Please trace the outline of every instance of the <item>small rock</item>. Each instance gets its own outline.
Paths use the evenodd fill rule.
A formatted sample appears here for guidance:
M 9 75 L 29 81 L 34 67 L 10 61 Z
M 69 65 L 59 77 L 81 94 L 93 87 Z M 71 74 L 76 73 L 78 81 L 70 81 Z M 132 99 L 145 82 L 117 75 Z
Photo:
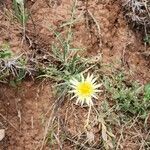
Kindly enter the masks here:
M 0 129 L 0 141 L 2 141 L 5 136 L 5 130 L 4 129 Z

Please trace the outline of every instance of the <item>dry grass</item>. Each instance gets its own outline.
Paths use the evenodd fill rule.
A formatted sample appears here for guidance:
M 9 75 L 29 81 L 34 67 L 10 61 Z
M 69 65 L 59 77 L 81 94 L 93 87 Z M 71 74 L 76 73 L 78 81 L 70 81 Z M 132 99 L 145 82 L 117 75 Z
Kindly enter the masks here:
M 143 29 L 141 30 L 142 36 L 144 31 L 145 34 L 143 35 L 147 37 L 150 33 L 150 1 L 148 0 L 123 0 L 123 6 L 125 9 L 125 15 L 127 18 L 128 22 L 133 24 L 136 29 Z

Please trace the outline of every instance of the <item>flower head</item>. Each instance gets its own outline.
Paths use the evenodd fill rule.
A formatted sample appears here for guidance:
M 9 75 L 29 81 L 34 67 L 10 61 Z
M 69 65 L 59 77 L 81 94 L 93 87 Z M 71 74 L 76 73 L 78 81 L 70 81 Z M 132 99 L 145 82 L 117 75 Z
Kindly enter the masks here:
M 77 98 L 76 105 L 77 103 L 81 103 L 82 106 L 85 102 L 88 106 L 94 105 L 93 104 L 92 98 L 98 99 L 97 95 L 97 91 L 98 92 L 102 91 L 97 89 L 101 86 L 101 84 L 97 84 L 96 82 L 97 78 L 94 78 L 93 75 L 89 75 L 88 73 L 86 80 L 81 74 L 81 81 L 78 80 L 74 78 L 70 80 L 70 85 L 72 89 L 70 92 L 71 93 L 75 94 L 74 95 L 72 98 L 72 99 L 76 97 Z

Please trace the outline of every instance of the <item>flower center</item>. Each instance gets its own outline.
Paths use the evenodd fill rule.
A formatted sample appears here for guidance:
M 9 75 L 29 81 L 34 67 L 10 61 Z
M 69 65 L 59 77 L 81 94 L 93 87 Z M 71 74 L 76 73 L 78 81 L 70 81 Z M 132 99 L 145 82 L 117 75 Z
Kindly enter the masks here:
M 92 84 L 88 82 L 84 82 L 80 83 L 77 87 L 77 90 L 80 95 L 83 96 L 90 96 L 92 94 L 94 90 Z

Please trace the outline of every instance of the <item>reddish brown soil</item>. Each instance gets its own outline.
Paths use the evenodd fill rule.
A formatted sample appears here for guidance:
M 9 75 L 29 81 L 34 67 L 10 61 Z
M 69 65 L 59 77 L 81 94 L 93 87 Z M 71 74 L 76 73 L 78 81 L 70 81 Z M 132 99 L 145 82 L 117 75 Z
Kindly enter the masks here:
M 14 149 L 19 150 L 36 148 L 43 135 L 44 127 L 44 122 L 46 118 L 45 114 L 46 114 L 49 109 L 51 105 L 51 99 L 52 95 L 51 92 L 51 88 L 49 85 L 45 85 L 43 90 L 42 85 L 35 85 L 31 82 L 24 82 L 22 86 L 17 89 L 10 88 L 5 86 L 1 86 L 0 91 L 0 108 L 0 112 L 1 116 L 0 117 L 2 122 L 1 122 L 3 126 L 6 130 L 6 136 L 4 140 L 1 144 L 1 149 L 7 149 L 12 150 Z
M 148 51 L 143 44 L 139 35 L 132 31 L 129 27 L 123 15 L 123 12 L 120 0 L 105 0 L 107 1 L 89 0 L 87 4 L 84 0 L 80 0 L 77 4 L 77 8 L 76 15 L 81 15 L 73 27 L 74 35 L 74 46 L 88 49 L 86 54 L 90 57 L 98 56 L 102 53 L 104 63 L 120 62 L 119 63 L 118 67 L 125 67 L 127 72 L 130 72 L 131 79 L 137 80 L 142 83 L 147 83 L 150 79 L 150 74 L 149 59 L 147 56 L 143 55 L 145 51 Z M 47 118 L 46 114 L 55 100 L 52 96 L 51 83 L 33 83 L 33 81 L 26 81 L 16 89 L 8 86 L 2 85 L 0 87 L 0 127 L 2 126 L 6 131 L 6 136 L 3 141 L 0 142 L 0 149 L 5 150 L 28 150 L 39 149 L 44 131 L 44 122 Z M 29 46 L 28 39 L 21 44 L 22 38 L 22 33 L 21 26 L 13 19 L 11 5 L 9 1 L 2 4 L 0 3 L 0 30 L 1 34 L 0 39 L 0 44 L 7 42 L 15 53 L 19 53 L 23 51 L 28 53 L 32 51 L 46 51 L 50 49 L 50 45 L 53 39 L 53 33 L 48 29 L 49 25 L 53 25 L 56 28 L 70 18 L 70 12 L 72 4 L 72 0 L 55 0 L 57 1 L 50 0 L 51 3 L 47 4 L 48 0 L 27 0 L 27 6 L 33 18 L 28 21 L 27 28 L 27 35 L 32 42 L 31 48 Z M 67 113 L 72 111 L 72 114 L 69 114 L 70 120 L 65 122 L 67 130 L 72 136 L 82 131 L 83 127 L 82 115 L 84 119 L 88 110 L 80 109 L 80 114 L 76 116 L 73 115 L 73 111 L 78 108 L 67 103 L 62 108 L 58 116 L 64 120 Z M 129 141 L 131 148 L 125 144 L 123 149 L 130 150 L 134 150 L 138 149 L 134 143 Z M 71 142 L 66 142 L 63 146 L 64 150 L 69 150 L 73 149 Z M 54 149 L 61 149 L 57 145 Z

